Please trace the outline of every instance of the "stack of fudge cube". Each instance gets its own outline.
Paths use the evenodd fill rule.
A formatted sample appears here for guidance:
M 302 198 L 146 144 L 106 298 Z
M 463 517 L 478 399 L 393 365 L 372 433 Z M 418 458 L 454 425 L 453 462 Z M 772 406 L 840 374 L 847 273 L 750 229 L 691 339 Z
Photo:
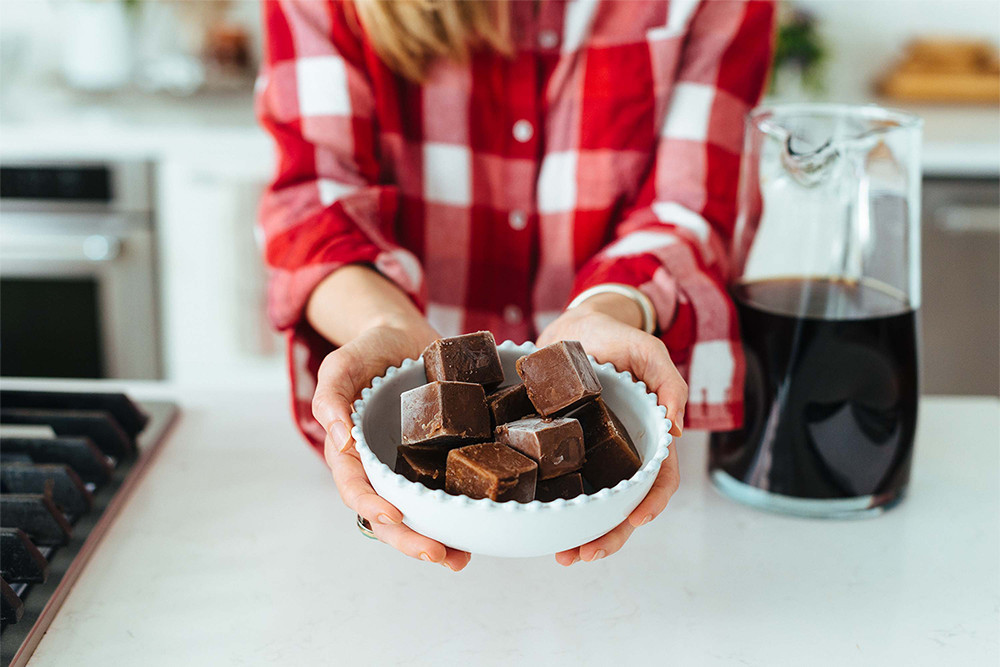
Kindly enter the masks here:
M 547 502 L 613 486 L 637 472 L 642 461 L 626 429 L 601 398 L 601 385 L 579 341 L 560 341 L 516 360 L 519 383 L 507 386 L 493 335 L 486 331 L 434 341 L 422 354 L 428 383 L 401 394 L 401 444 L 397 451 L 395 471 L 412 481 L 453 494 L 498 501 Z

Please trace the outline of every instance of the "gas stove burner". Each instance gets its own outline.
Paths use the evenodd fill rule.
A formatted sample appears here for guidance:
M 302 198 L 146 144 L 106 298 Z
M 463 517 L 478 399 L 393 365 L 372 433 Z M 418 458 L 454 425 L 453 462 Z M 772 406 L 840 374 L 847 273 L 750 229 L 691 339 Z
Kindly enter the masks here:
M 25 665 L 79 574 L 140 478 L 178 412 L 174 403 L 149 401 L 134 402 L 122 393 L 53 392 L 1 389 L 0 394 L 0 592 L 3 613 L 0 619 L 0 665 Z

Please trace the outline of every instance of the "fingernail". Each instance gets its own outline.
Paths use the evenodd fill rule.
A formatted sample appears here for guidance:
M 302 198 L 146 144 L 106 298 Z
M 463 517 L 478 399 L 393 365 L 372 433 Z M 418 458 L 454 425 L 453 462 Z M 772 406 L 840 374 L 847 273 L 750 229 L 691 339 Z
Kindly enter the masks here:
M 421 552 L 419 555 L 419 559 L 429 562 L 433 562 L 430 556 L 430 555 L 425 552 Z
M 591 560 L 593 560 L 592 561 L 601 559 L 605 557 L 606 555 L 606 551 L 602 549 L 598 549 L 595 553 Z
M 349 432 L 345 425 L 340 421 L 334 421 L 330 429 L 330 433 L 339 451 L 343 452 L 347 447 L 349 440 Z
M 388 525 L 398 523 L 388 515 L 384 513 L 378 515 L 377 519 L 380 524 Z
M 653 514 L 650 514 L 645 516 L 642 520 L 639 525 L 641 526 L 646 524 L 650 522 L 653 518 Z
M 453 567 L 451 563 L 447 561 L 445 561 L 441 563 L 441 564 L 449 569 L 453 571 L 459 571 L 454 567 Z
M 572 565 L 576 563 L 581 561 L 581 560 L 580 556 L 575 556 L 577 557 L 574 557 L 573 561 L 571 561 L 570 565 Z

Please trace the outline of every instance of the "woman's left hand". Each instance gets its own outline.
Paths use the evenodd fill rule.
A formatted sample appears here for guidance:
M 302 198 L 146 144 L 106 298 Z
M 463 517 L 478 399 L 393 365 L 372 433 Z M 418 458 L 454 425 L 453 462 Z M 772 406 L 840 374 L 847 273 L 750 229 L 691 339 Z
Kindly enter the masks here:
M 564 313 L 544 330 L 537 340 L 540 347 L 562 340 L 577 340 L 600 363 L 610 362 L 619 370 L 631 372 L 633 376 L 645 383 L 665 408 L 672 425 L 670 432 L 675 436 L 681 436 L 684 412 L 687 400 L 687 386 L 675 367 L 663 342 L 659 339 L 623 321 L 626 317 L 614 316 L 634 307 L 627 298 L 614 295 L 602 295 Z M 679 484 L 678 462 L 675 448 L 665 460 L 651 490 L 624 522 L 608 533 L 582 546 L 555 554 L 558 562 L 566 567 L 580 560 L 591 561 L 608 556 L 619 550 L 637 527 L 649 522 L 663 511 Z

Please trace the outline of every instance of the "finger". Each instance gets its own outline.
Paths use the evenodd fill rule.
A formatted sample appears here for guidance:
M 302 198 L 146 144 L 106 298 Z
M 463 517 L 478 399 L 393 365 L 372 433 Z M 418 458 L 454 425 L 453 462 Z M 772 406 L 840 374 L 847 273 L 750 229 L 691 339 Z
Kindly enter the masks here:
M 670 434 L 679 438 L 683 432 L 683 423 L 688 394 L 687 385 L 670 363 L 673 372 L 671 377 L 657 387 L 656 391 L 658 402 L 667 409 L 667 417 L 671 423 Z
M 349 369 L 350 365 L 350 343 L 341 348 L 327 355 L 322 362 L 317 375 L 317 384 L 312 403 L 313 415 L 324 428 L 328 431 L 332 422 L 340 416 L 338 408 L 342 404 L 350 400 L 354 394 L 350 381 Z
M 676 454 L 677 448 L 673 447 L 670 454 L 664 462 L 650 490 L 646 496 L 629 516 L 627 521 L 634 527 L 638 527 L 647 523 L 658 516 L 666 507 L 670 499 L 679 486 L 679 467 Z
M 569 566 L 579 561 L 580 561 L 580 547 L 575 548 L 556 553 L 555 556 L 557 563 L 564 566 Z
M 671 427 L 669 431 L 670 434 L 676 437 L 680 437 L 683 433 L 684 421 L 684 409 L 681 409 L 671 421 Z
M 355 496 L 354 503 L 355 512 L 373 524 L 379 524 L 388 525 L 402 523 L 402 513 L 372 490 L 364 491 Z
M 360 457 L 354 445 L 353 438 L 350 442 L 351 446 L 343 451 L 338 450 L 337 446 L 332 436 L 328 434 L 325 441 L 324 450 L 324 457 L 328 466 L 332 471 L 336 457 L 341 455 L 351 457 L 360 463 Z
M 446 547 L 447 554 L 443 562 L 444 565 L 457 572 L 465 568 L 471 560 L 471 554 L 463 551 Z
M 584 545 L 579 548 L 581 559 L 586 562 L 597 560 L 615 553 L 621 548 L 636 528 L 626 520 L 604 536 Z
M 536 347 L 541 348 L 555 342 L 554 327 L 551 325 L 545 328 L 539 335 L 536 342 Z
M 673 363 L 666 347 L 660 339 L 646 335 L 643 340 L 644 344 L 629 347 L 632 357 L 630 365 L 639 377 L 656 393 L 658 402 L 667 409 L 667 416 L 671 423 L 671 433 L 676 436 L 681 436 L 683 428 L 683 416 L 688 396 L 688 387 Z
M 379 529 L 384 526 L 401 525 L 402 515 L 393 505 L 378 495 L 370 485 L 360 461 L 350 454 L 337 452 L 333 447 L 327 447 L 334 453 L 328 456 L 328 463 L 332 457 L 334 462 L 331 466 L 335 482 L 343 500 L 347 506 L 369 521 L 376 536 L 381 535 Z M 435 547 L 438 543 L 406 529 L 426 541 L 416 541 L 416 549 L 424 545 L 427 558 L 422 559 L 434 562 L 441 562 L 454 571 L 459 571 L 468 565 L 472 555 L 463 551 L 445 548 L 447 553 L 439 560 L 440 550 Z M 386 539 L 390 545 L 416 558 L 422 558 L 420 549 L 413 553 L 413 549 L 407 551 Z M 407 536 L 408 543 L 412 545 L 413 539 Z
M 337 481 L 338 473 L 334 475 L 343 501 L 346 505 L 371 523 L 384 525 L 397 524 L 402 521 L 402 513 L 390 503 L 376 493 L 367 480 L 362 470 L 361 474 L 347 472 Z M 356 465 L 360 466 L 360 463 L 352 462 L 344 465 Z
M 331 470 L 333 478 L 344 504 L 374 525 L 399 524 L 402 520 L 402 513 L 390 503 L 377 494 L 370 484 L 360 460 L 349 454 L 337 452 L 334 447 L 329 446 L 330 438 L 327 438 L 326 458 Z
M 436 563 L 443 563 L 448 554 L 447 549 L 444 545 L 416 532 L 402 524 L 386 525 L 372 524 L 373 532 L 378 539 L 407 555 L 414 558 Z
M 354 441 L 351 431 L 352 421 L 350 417 L 352 410 L 350 404 L 338 399 L 332 402 L 331 410 L 335 415 L 333 421 L 326 427 L 328 435 L 338 453 L 354 453 Z
M 358 386 L 359 379 L 357 366 L 350 344 L 326 356 L 317 375 L 317 386 L 312 403 L 313 416 L 333 438 L 338 450 L 344 451 L 351 444 L 350 427 L 351 403 L 363 387 Z

